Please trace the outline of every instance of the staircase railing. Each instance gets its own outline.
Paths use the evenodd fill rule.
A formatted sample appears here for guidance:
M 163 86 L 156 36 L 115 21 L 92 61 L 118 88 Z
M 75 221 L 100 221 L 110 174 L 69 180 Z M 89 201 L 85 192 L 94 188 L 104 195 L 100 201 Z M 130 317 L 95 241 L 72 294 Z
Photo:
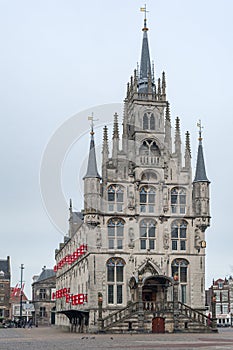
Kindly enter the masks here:
M 202 313 L 196 310 L 181 302 L 178 302 L 178 308 L 179 310 L 182 314 L 183 315 L 193 320 L 193 321 L 203 325 L 207 327 L 212 327 L 213 325 L 213 320 L 209 317 Z
M 172 301 L 165 301 L 159 302 L 149 301 L 145 301 L 147 302 L 143 302 L 144 310 L 144 311 L 153 312 L 166 312 L 170 311 L 172 312 L 174 308 L 174 305 Z
M 110 314 L 104 318 L 102 320 L 102 329 L 106 329 L 115 324 L 129 317 L 138 311 L 138 309 L 139 303 L 137 302 L 130 304 L 124 308 L 121 309 L 115 312 Z

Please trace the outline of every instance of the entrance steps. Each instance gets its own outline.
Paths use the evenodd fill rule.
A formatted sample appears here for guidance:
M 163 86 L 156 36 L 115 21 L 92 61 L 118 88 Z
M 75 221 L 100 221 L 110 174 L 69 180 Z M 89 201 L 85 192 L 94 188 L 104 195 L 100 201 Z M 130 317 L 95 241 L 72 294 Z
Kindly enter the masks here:
M 143 330 L 146 334 L 152 332 L 152 320 L 157 317 L 162 317 L 165 321 L 165 327 L 164 331 L 170 333 L 174 332 L 195 333 L 205 333 L 216 332 L 217 330 L 213 321 L 202 313 L 180 302 L 176 303 L 176 309 L 173 302 L 155 303 L 157 302 L 144 302 L 143 319 Z M 138 318 L 139 310 L 139 303 L 137 302 L 128 305 L 128 306 L 110 314 L 102 320 L 102 325 L 101 332 L 118 333 L 139 333 L 139 322 Z

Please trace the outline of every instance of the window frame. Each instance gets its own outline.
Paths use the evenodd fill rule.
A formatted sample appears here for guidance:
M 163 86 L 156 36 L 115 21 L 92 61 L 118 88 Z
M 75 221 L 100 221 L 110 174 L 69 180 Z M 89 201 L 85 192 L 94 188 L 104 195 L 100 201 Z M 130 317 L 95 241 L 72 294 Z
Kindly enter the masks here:
M 188 223 L 184 220 L 174 220 L 171 224 L 171 247 L 172 251 L 179 251 L 183 252 L 187 251 L 187 241 L 188 243 L 187 237 Z
M 153 186 L 149 186 L 145 185 L 141 187 L 139 191 L 139 197 L 140 213 L 145 213 L 154 214 L 156 211 L 156 188 Z
M 139 230 L 139 249 L 142 250 L 156 250 L 156 221 L 153 219 L 147 219 L 145 218 L 140 221 Z M 150 230 L 153 229 L 153 231 Z
M 171 190 L 170 204 L 171 206 L 171 213 L 174 214 L 182 215 L 186 214 L 187 200 L 187 191 L 185 188 L 181 187 L 173 187 Z
M 122 258 L 114 257 L 109 259 L 106 263 L 107 275 L 106 273 L 107 279 L 106 277 L 107 289 L 107 304 L 110 305 L 122 305 L 124 302 L 124 295 L 125 273 L 125 262 Z M 109 273 L 109 269 L 111 269 L 113 278 L 109 279 L 110 274 Z
M 123 219 L 119 218 L 110 218 L 107 223 L 107 227 L 108 245 L 108 249 L 113 250 L 123 250 L 124 246 L 124 227 L 125 223 Z
M 124 187 L 120 185 L 116 184 L 112 184 L 108 186 L 107 191 L 107 195 L 108 211 L 113 212 L 123 212 L 124 198 Z

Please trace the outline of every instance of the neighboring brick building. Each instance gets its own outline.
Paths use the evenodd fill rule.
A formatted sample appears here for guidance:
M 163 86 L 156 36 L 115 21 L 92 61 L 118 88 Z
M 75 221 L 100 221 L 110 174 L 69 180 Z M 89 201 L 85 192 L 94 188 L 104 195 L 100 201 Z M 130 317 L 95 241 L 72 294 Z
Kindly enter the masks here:
M 222 327 L 227 327 L 233 325 L 233 278 L 230 276 L 229 278 L 213 280 L 213 284 L 206 293 L 206 303 L 209 308 L 210 312 L 212 312 L 211 301 L 214 296 L 216 300 L 216 310 L 217 326 Z
M 10 318 L 10 284 L 11 280 L 10 263 L 10 257 L 8 256 L 6 260 L 0 260 L 0 323 Z
M 44 267 L 39 277 L 35 277 L 32 286 L 32 302 L 34 305 L 35 310 L 33 316 L 33 323 L 40 325 L 49 325 L 55 323 L 55 301 L 51 299 L 56 288 L 55 272 L 51 269 L 47 269 Z
M 20 306 L 21 292 L 21 288 L 16 286 L 11 288 L 10 305 L 11 312 L 10 313 L 10 319 L 14 321 L 16 321 L 20 319 Z M 22 317 L 23 321 L 28 322 L 31 317 L 32 319 L 32 312 L 34 311 L 34 307 L 33 305 L 28 299 L 23 290 L 22 291 Z

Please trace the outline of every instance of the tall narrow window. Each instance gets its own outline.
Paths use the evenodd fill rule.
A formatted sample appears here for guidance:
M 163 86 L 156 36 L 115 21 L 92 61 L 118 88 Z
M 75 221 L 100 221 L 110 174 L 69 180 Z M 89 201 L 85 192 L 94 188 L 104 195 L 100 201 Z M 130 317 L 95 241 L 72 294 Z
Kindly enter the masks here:
M 153 112 L 150 117 L 150 130 L 155 130 L 155 118 Z
M 46 308 L 44 307 L 40 307 L 40 309 L 39 313 L 40 317 L 46 317 L 47 316 L 46 313 Z
M 188 261 L 185 259 L 181 259 L 179 258 L 174 260 L 173 261 L 171 266 L 172 270 L 172 276 L 178 275 L 179 283 L 180 285 L 179 298 L 182 303 L 186 303 L 187 301 L 187 294 L 188 268 Z
M 123 296 L 124 274 L 124 267 L 125 263 L 123 259 L 119 258 L 110 258 L 107 262 L 107 287 L 108 297 L 107 295 L 108 304 L 122 304 L 123 302 Z
M 145 186 L 140 189 L 140 211 L 143 213 L 154 213 L 155 211 L 155 199 L 156 193 L 154 188 L 152 187 L 147 187 Z
M 186 249 L 187 228 L 187 224 L 186 221 L 182 220 L 177 220 L 173 222 L 172 221 L 171 230 L 172 249 L 172 250 L 176 250 L 185 251 Z
M 143 117 L 143 130 L 147 130 L 148 128 L 148 117 L 146 112 Z
M 154 220 L 149 220 L 145 219 L 141 221 L 140 226 L 140 249 L 143 250 L 147 249 L 149 250 L 153 250 L 155 249 L 156 231 L 156 224 Z
M 124 190 L 122 186 L 116 185 L 112 185 L 108 187 L 108 210 L 111 211 L 122 212 L 123 210 L 124 194 Z
M 181 188 L 173 188 L 171 191 L 171 209 L 172 213 L 181 214 L 185 214 L 186 210 L 186 193 L 185 189 Z
M 45 288 L 41 288 L 39 291 L 39 299 L 41 300 L 46 299 L 46 289 Z
M 123 249 L 123 244 L 124 228 L 124 224 L 123 220 L 117 218 L 113 218 L 109 220 L 107 225 L 108 229 L 108 248 L 111 249 Z

